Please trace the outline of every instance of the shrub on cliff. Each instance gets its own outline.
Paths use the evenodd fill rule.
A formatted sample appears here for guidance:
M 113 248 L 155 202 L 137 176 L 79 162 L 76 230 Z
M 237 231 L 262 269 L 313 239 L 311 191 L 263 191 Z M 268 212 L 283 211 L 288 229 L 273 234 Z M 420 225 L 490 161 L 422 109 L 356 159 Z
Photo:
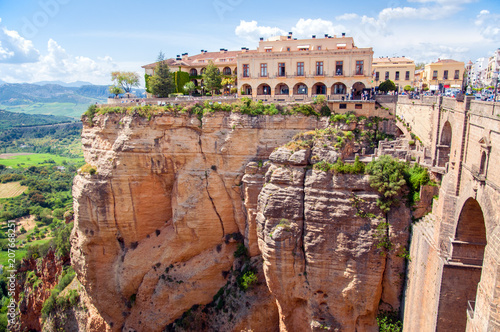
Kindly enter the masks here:
M 398 203 L 398 198 L 402 193 L 404 189 L 404 185 L 406 184 L 405 176 L 406 170 L 406 164 L 399 162 L 400 161 L 389 156 L 385 155 L 380 157 L 376 160 L 369 163 L 366 167 L 366 171 L 370 176 L 369 180 L 371 187 L 376 189 L 380 194 L 377 204 L 383 212 L 388 212 L 391 206 Z

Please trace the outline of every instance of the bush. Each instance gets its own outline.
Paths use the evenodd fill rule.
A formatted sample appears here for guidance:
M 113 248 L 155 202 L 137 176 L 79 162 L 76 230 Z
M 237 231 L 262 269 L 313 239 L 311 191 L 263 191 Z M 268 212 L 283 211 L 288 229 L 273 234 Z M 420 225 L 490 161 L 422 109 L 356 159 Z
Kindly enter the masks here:
M 234 257 L 237 258 L 242 257 L 242 256 L 246 257 L 248 256 L 247 249 L 243 243 L 238 243 L 237 249 L 234 253 Z
M 258 281 L 257 275 L 252 271 L 248 271 L 242 275 L 238 280 L 238 283 L 241 289 L 245 291 L 247 290 L 254 284 Z

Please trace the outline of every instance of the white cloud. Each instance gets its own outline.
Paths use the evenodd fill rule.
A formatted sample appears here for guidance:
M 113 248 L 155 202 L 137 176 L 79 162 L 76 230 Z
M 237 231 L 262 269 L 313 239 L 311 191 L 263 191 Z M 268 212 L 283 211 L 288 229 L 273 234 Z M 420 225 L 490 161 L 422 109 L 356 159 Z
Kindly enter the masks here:
M 95 60 L 88 57 L 80 56 L 72 56 L 54 40 L 50 39 L 47 44 L 47 52 L 39 57 L 38 61 L 33 63 L 13 64 L 0 64 L 0 75 L 4 81 L 15 83 L 20 82 L 30 82 L 59 80 L 67 82 L 80 81 L 87 81 L 97 84 L 110 84 L 110 72 L 119 69 L 128 70 L 128 68 L 119 68 L 110 56 L 99 57 Z
M 39 52 L 34 46 L 32 42 L 21 37 L 17 31 L 10 30 L 0 25 L 0 63 L 19 63 L 36 62 L 39 57 Z
M 486 10 L 481 10 L 477 16 L 475 21 L 475 25 L 479 28 L 481 34 L 484 38 L 488 40 L 492 40 L 498 42 L 500 41 L 500 14 L 491 13 L 490 11 Z
M 334 25 L 333 22 L 321 19 L 305 19 L 301 18 L 291 30 L 294 34 L 294 37 L 303 38 L 311 38 L 312 35 L 316 35 L 320 36 L 323 34 L 327 34 L 332 35 L 339 34 L 345 31 L 345 27 L 341 25 Z
M 335 17 L 336 20 L 351 20 L 358 19 L 359 17 L 359 15 L 354 13 L 348 13 Z
M 268 38 L 272 36 L 281 35 L 287 34 L 285 31 L 277 27 L 262 26 L 258 26 L 258 22 L 254 20 L 249 22 L 241 20 L 239 25 L 236 27 L 235 32 L 238 37 L 243 38 L 251 42 L 258 41 L 259 37 Z

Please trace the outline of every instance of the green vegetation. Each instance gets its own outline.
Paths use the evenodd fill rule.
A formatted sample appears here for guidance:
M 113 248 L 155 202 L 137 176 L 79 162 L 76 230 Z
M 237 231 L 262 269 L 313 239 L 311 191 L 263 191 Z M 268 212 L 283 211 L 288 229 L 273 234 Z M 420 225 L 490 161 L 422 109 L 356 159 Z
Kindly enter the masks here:
M 172 74 L 174 82 L 175 88 L 175 93 L 184 94 L 185 90 L 184 89 L 185 85 L 190 81 L 189 73 L 182 71 L 180 69 Z
M 222 87 L 222 78 L 220 73 L 218 69 L 212 61 L 209 61 L 209 63 L 205 69 L 204 73 L 202 75 L 203 80 L 205 88 L 212 93 L 212 97 L 214 95 L 216 91 L 219 91 Z
M 130 72 L 115 71 L 111 73 L 111 79 L 116 87 L 121 87 L 124 91 L 125 93 L 129 93 L 133 87 L 135 87 L 139 86 L 139 77 L 137 73 L 131 72 Z
M 403 325 L 399 318 L 399 312 L 395 311 L 382 311 L 378 314 L 377 318 L 377 322 L 379 327 L 379 331 L 382 332 L 401 332 L 403 329 Z
M 0 132 L 9 129 L 19 127 L 26 127 L 46 125 L 62 123 L 66 123 L 76 121 L 72 118 L 64 116 L 44 115 L 37 115 L 21 113 L 11 112 L 0 109 Z
M 258 280 L 257 276 L 254 271 L 246 271 L 248 272 L 244 273 L 238 281 L 238 283 L 242 290 L 247 290 L 254 284 L 258 281 Z
M 58 285 L 51 291 L 51 295 L 44 303 L 41 311 L 43 319 L 46 319 L 54 310 L 59 309 L 64 309 L 76 306 L 79 302 L 80 298 L 77 290 L 68 290 L 65 296 L 60 296 L 60 294 L 73 280 L 75 276 L 75 272 L 71 266 L 68 266 L 64 271 L 59 281 Z
M 113 85 L 109 87 L 109 92 L 114 95 L 115 95 L 115 98 L 118 97 L 119 94 L 122 94 L 126 92 L 119 86 L 115 86 Z
M 192 95 L 196 89 L 194 82 L 190 81 L 185 84 L 183 88 L 184 92 L 190 95 Z
M 397 89 L 395 84 L 394 82 L 390 80 L 387 80 L 383 82 L 379 85 L 379 91 L 385 92 L 386 93 L 389 91 L 394 91 Z
M 359 160 L 357 155 L 353 164 L 347 164 L 342 161 L 340 157 L 335 164 L 330 164 L 323 160 L 317 163 L 313 167 L 314 169 L 323 171 L 325 172 L 332 171 L 336 174 L 363 174 L 365 171 L 365 164 Z
M 0 158 L 0 165 L 4 165 L 6 168 L 11 167 L 15 169 L 19 169 L 28 168 L 32 166 L 49 166 L 56 167 L 56 165 L 63 165 L 61 166 L 66 167 L 65 165 L 77 164 L 81 164 L 83 162 L 83 158 L 76 158 L 66 157 L 44 153 L 36 153 L 32 154 L 14 154 L 4 159 Z M 13 174 L 13 173 L 5 171 L 5 173 L 0 173 L 0 179 L 2 178 L 2 174 Z
M 164 55 L 160 52 L 157 60 L 157 64 L 153 75 L 148 80 L 149 91 L 150 90 L 152 94 L 160 98 L 164 98 L 168 97 L 171 93 L 175 92 L 176 89 L 173 77 L 168 66 L 164 61 Z
M 398 202 L 398 198 L 401 194 L 406 183 L 405 177 L 405 173 L 407 170 L 407 165 L 389 156 L 381 156 L 376 160 L 369 163 L 366 167 L 366 171 L 370 176 L 370 185 L 378 191 L 380 195 L 379 199 L 377 200 L 377 204 L 382 211 L 386 212 L 390 211 L 390 207 Z

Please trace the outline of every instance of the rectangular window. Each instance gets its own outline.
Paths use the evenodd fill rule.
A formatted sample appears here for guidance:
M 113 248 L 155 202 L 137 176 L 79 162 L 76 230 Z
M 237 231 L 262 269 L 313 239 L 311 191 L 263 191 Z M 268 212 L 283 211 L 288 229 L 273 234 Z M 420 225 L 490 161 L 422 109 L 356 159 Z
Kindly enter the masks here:
M 262 63 L 260 66 L 260 76 L 263 77 L 267 77 L 267 63 Z
M 379 81 L 380 77 L 380 72 L 376 72 L 375 75 L 375 81 Z
M 438 75 L 438 71 L 436 70 L 434 70 L 433 73 L 433 77 L 432 78 L 433 80 L 437 80 Z
M 339 104 L 339 109 L 346 109 L 347 108 L 347 104 Z
M 249 65 L 247 64 L 243 64 L 243 77 L 249 77 Z
M 398 71 L 396 71 L 395 76 L 395 80 L 398 81 L 400 76 L 400 72 Z
M 298 62 L 297 65 L 297 76 L 304 76 L 304 62 Z
M 460 75 L 460 71 L 459 70 L 455 70 L 455 72 L 454 79 L 457 80 L 459 79 Z
M 287 51 L 289 52 L 290 51 L 290 47 L 287 47 Z
M 282 77 L 286 76 L 285 65 L 285 63 L 279 63 L 278 66 L 278 76 Z
M 355 109 L 362 109 L 362 104 L 355 104 Z
M 444 70 L 443 77 L 444 80 L 447 80 L 448 78 L 448 70 Z
M 322 46 L 318 46 L 317 49 L 318 50 L 322 50 Z
M 323 75 L 323 63 L 322 61 L 320 62 L 316 62 L 316 75 L 320 76 Z
M 266 49 L 265 52 L 272 52 L 272 49 Z
M 365 61 L 359 60 L 357 61 L 356 62 L 356 75 L 363 75 L 363 70 L 364 70 L 363 66 L 364 62 Z
M 406 71 L 405 78 L 406 81 L 409 81 L 410 79 L 410 71 Z
M 389 78 L 389 73 L 387 70 L 385 73 L 385 80 L 388 80 Z
M 336 66 L 335 71 L 337 72 L 335 72 L 337 76 L 342 76 L 343 74 L 343 61 L 336 61 Z

